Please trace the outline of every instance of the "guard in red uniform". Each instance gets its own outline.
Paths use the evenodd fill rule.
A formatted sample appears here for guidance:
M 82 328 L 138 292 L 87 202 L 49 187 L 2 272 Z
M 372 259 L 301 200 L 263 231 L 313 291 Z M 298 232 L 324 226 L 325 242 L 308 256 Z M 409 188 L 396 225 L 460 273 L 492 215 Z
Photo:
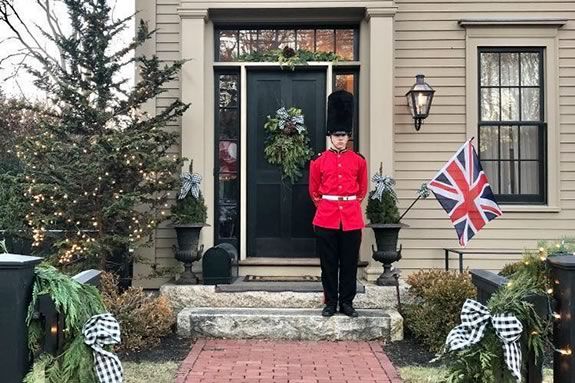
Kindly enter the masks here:
M 364 225 L 361 203 L 367 192 L 367 167 L 364 157 L 346 148 L 352 131 L 354 102 L 352 94 L 342 89 L 331 94 L 328 98 L 327 134 L 330 138 L 331 147 L 319 155 L 310 163 L 309 193 L 316 207 L 316 212 L 313 220 L 314 230 L 316 234 L 322 273 L 322 281 L 326 305 L 322 312 L 323 317 L 335 315 L 339 301 L 339 311 L 351 317 L 359 316 L 353 307 L 353 300 L 356 294 L 357 265 L 359 257 L 362 229 Z

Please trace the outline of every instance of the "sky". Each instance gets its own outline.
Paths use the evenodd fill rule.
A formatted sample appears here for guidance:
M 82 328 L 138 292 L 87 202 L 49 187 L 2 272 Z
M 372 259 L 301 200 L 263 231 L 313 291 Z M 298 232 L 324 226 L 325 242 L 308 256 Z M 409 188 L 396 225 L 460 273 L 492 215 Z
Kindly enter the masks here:
M 0 85 L 4 93 L 10 96 L 24 96 L 30 99 L 41 99 L 45 96 L 33 85 L 32 77 L 23 71 L 19 71 L 18 76 L 12 79 L 4 80 L 13 73 L 15 66 L 20 60 L 13 59 L 1 65 L 0 70 Z M 42 47 L 51 55 L 57 51 L 46 38 L 45 39 L 33 25 L 37 24 L 48 30 L 44 12 L 37 3 L 39 1 L 43 2 L 46 0 L 13 0 L 14 5 L 23 18 L 24 22 L 28 24 Z M 8 27 L 0 23 L 0 58 L 17 52 L 21 45 L 15 41 L 5 39 L 13 34 Z M 134 0 L 107 0 L 113 10 L 114 19 L 130 16 L 134 11 Z M 50 0 L 60 23 L 62 30 L 66 31 L 70 30 L 66 9 L 61 0 Z M 121 46 L 130 41 L 134 34 L 133 23 L 129 23 L 129 28 L 125 30 L 112 48 Z M 133 79 L 134 70 L 133 66 L 127 66 L 121 76 Z

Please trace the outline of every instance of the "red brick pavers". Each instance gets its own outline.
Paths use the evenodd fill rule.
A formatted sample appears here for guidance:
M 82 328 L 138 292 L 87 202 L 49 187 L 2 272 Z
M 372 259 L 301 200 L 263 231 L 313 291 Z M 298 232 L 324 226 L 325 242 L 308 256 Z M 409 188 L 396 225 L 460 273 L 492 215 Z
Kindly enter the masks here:
M 378 342 L 285 341 L 255 340 L 197 340 L 190 353 L 181 365 L 175 383 L 333 383 L 398 383 L 402 381 Z

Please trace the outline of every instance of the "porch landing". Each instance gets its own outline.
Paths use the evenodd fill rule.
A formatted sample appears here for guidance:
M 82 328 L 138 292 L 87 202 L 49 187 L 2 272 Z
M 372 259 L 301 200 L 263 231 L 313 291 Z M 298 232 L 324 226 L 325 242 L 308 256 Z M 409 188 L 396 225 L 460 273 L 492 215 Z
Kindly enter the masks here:
M 179 368 L 176 383 L 219 383 L 223 382 L 278 383 L 318 383 L 322 382 L 341 383 L 397 383 L 401 382 L 397 372 L 386 355 L 379 342 L 336 342 L 272 341 L 205 340 L 200 338 L 194 345 L 191 352 Z
M 170 284 L 161 287 L 161 294 L 167 297 L 178 314 L 177 321 L 179 335 L 197 338 L 207 337 L 242 339 L 341 340 L 371 340 L 375 339 L 396 340 L 403 339 L 403 319 L 396 309 L 397 303 L 396 286 L 382 287 L 366 281 L 360 281 L 366 289 L 355 296 L 354 305 L 360 314 L 359 318 L 350 318 L 341 314 L 328 318 L 322 318 L 323 292 L 267 291 L 220 292 L 217 286 L 194 285 L 182 286 Z M 407 285 L 400 283 L 400 291 L 403 302 L 406 297 Z M 257 284 L 261 282 L 249 282 Z

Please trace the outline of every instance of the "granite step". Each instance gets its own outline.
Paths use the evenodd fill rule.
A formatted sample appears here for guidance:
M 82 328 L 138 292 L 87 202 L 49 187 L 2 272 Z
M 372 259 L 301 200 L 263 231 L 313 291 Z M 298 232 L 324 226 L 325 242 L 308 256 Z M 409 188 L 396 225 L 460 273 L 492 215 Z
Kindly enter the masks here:
M 403 339 L 403 320 L 399 313 L 392 309 L 358 309 L 359 318 L 351 318 L 339 313 L 329 318 L 321 317 L 321 309 L 291 308 L 249 308 L 212 307 L 208 308 L 186 308 L 180 311 L 177 318 L 178 335 L 186 337 L 201 338 L 268 339 L 301 340 L 369 340 L 380 339 L 392 341 Z
M 220 286 L 200 285 L 186 285 L 164 284 L 160 290 L 161 294 L 167 298 L 176 312 L 188 308 L 285 308 L 318 309 L 323 308 L 323 295 L 322 291 L 310 292 L 286 291 L 258 291 L 222 292 Z M 366 281 L 361 281 L 364 287 L 356 296 L 354 300 L 354 307 L 361 309 L 374 309 L 395 310 L 397 303 L 397 292 L 395 286 L 379 286 Z M 400 289 L 401 301 L 405 302 L 407 298 L 407 286 L 404 282 L 400 282 Z

